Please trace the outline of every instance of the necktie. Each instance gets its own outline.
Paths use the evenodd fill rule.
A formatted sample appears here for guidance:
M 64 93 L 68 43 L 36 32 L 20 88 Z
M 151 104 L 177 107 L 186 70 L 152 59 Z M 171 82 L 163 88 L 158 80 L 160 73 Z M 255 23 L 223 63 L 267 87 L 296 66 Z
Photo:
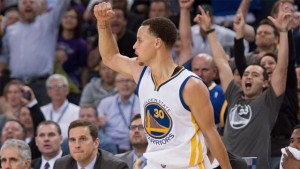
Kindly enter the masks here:
M 49 169 L 50 167 L 49 163 L 47 161 L 45 165 L 44 164 L 44 169 Z
M 142 159 L 138 158 L 137 160 L 136 158 L 135 164 L 133 169 L 140 169 L 142 163 Z

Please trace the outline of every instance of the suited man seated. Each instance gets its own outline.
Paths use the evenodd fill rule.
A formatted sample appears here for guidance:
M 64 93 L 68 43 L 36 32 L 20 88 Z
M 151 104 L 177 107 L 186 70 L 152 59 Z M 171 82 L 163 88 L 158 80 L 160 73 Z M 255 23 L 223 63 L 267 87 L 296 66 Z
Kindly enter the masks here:
M 38 148 L 42 155 L 41 157 L 33 160 L 31 164 L 32 169 L 53 169 L 54 163 L 56 160 L 64 155 L 61 149 L 62 139 L 61 129 L 57 123 L 49 120 L 50 121 L 45 121 L 41 122 L 37 128 L 36 134 L 37 132 L 37 134 L 35 138 L 36 144 Z
M 143 153 L 146 151 L 148 143 L 146 137 L 142 123 L 141 116 L 140 114 L 135 114 L 131 120 L 129 128 L 130 132 L 129 131 L 130 143 L 134 149 L 132 150 L 121 154 L 117 154 L 116 156 L 127 163 L 130 169 L 137 168 L 143 169 L 146 164 L 146 160 L 143 156 Z
M 126 163 L 118 159 L 111 154 L 103 150 L 98 150 L 98 146 L 100 141 L 98 137 L 98 131 L 97 126 L 89 122 L 80 120 L 74 120 L 70 125 L 68 129 L 69 143 L 70 155 L 65 156 L 59 159 L 57 159 L 54 165 L 54 169 L 109 169 L 129 169 Z

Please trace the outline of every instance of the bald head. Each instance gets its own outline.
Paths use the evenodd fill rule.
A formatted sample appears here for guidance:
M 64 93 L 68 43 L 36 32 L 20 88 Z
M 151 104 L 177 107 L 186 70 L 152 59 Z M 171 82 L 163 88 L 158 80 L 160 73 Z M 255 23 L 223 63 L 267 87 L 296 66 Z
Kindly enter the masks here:
M 208 85 L 210 85 L 216 76 L 217 72 L 217 70 L 213 60 L 212 56 L 209 55 L 204 53 L 201 53 L 199 54 L 193 58 L 192 63 L 192 72 L 193 72 L 203 79 L 204 82 Z
M 216 68 L 214 62 L 213 57 L 208 54 L 204 53 L 201 53 L 199 54 L 194 57 L 193 58 L 192 62 L 196 62 L 198 60 L 203 60 L 210 64 L 211 67 Z

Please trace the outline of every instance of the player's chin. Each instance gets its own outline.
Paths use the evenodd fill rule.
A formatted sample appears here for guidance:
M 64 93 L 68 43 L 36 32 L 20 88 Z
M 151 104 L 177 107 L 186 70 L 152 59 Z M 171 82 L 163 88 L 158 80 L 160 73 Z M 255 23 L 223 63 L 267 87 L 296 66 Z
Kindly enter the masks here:
M 144 66 L 144 63 L 143 62 L 139 62 L 140 67 L 141 66 Z
M 138 56 L 136 59 L 141 67 L 142 66 L 145 65 L 143 64 L 145 63 L 140 60 L 139 60 Z

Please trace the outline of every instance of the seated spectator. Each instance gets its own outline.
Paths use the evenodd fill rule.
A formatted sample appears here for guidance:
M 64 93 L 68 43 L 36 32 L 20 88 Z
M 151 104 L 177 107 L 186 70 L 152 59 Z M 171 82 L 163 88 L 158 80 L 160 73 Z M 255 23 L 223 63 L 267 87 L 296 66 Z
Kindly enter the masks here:
M 131 118 L 136 114 L 140 114 L 140 106 L 139 101 L 137 97 L 134 93 L 135 87 L 135 82 L 130 78 L 120 74 L 116 74 L 115 83 L 118 93 L 112 96 L 110 96 L 102 100 L 100 104 L 97 109 L 100 122 L 100 126 L 104 133 L 112 139 L 114 143 L 118 145 L 118 153 L 124 152 L 130 150 L 129 135 L 129 131 L 128 127 L 130 123 Z
M 68 129 L 69 141 L 70 155 L 65 156 L 57 160 L 54 165 L 54 169 L 75 169 L 79 168 L 83 169 L 84 168 L 89 169 L 87 168 L 108 169 L 129 169 L 126 163 L 118 159 L 111 154 L 103 150 L 99 150 L 98 147 L 99 143 L 98 132 L 97 126 L 89 122 L 78 120 L 71 123 Z M 84 153 L 77 153 L 79 152 L 86 152 Z
M 51 98 L 51 102 L 48 104 L 41 107 L 41 110 L 46 120 L 51 120 L 59 124 L 60 127 L 62 131 L 62 135 L 64 139 L 68 137 L 67 132 L 68 127 L 71 122 L 78 119 L 79 115 L 79 108 L 76 104 L 71 103 L 67 100 L 67 96 L 69 92 L 69 87 L 67 79 L 63 76 L 58 74 L 53 74 L 47 79 L 46 84 L 48 96 Z
M 23 84 L 21 81 L 17 80 L 12 80 L 8 82 L 4 88 L 3 94 L 5 101 L 5 112 L 13 116 L 16 115 L 23 105 L 22 101 L 23 93 L 22 88 Z M 0 112 L 3 113 L 5 113 L 4 112 Z
M 143 153 L 146 152 L 147 147 L 148 143 L 146 137 L 143 126 L 141 116 L 140 114 L 136 114 L 131 120 L 130 127 L 129 125 L 130 134 L 129 132 L 130 143 L 133 148 L 133 150 L 120 154 L 115 155 L 122 160 L 127 163 L 130 169 L 135 169 L 137 168 L 142 169 L 146 166 L 147 161 L 145 157 L 143 157 Z
M 21 86 L 21 82 L 13 80 L 8 86 L 9 89 L 7 93 L 8 102 L 7 100 L 8 105 L 14 105 L 12 109 L 8 108 L 0 118 L 1 122 L 0 121 L 1 129 L 2 131 L 2 125 L 4 130 L 6 130 L 7 125 L 11 123 L 6 124 L 8 119 L 8 121 L 13 120 L 15 123 L 19 123 L 23 125 L 20 127 L 25 127 L 24 131 L 27 133 L 28 131 L 28 136 L 26 133 L 24 140 L 27 139 L 27 143 L 31 142 L 34 135 L 35 128 L 38 124 L 40 122 L 44 120 L 44 118 L 42 114 L 39 109 L 39 107 L 37 103 L 37 101 L 33 92 L 28 86 Z M 24 93 L 26 93 L 28 97 L 25 98 Z M 21 107 L 17 108 L 16 105 Z M 36 117 L 33 120 L 32 117 Z M 2 135 L 4 132 L 3 130 Z M 22 139 L 23 141 L 23 138 L 19 138 Z M 5 138 L 4 140 L 1 141 L 5 141 Z
M 6 117 L 1 119 L 4 125 L 1 138 L 1 143 L 8 139 L 13 138 L 24 140 L 27 138 L 28 143 L 31 148 L 31 158 L 35 158 L 40 156 L 40 153 L 37 148 L 35 144 L 35 140 L 32 138 L 26 137 L 32 135 L 32 137 L 34 136 L 35 132 L 34 132 L 37 126 L 40 122 L 45 120 L 45 119 L 41 111 L 37 101 L 33 92 L 28 86 L 21 86 L 24 93 L 28 93 L 26 95 L 31 97 L 26 97 L 24 95 L 21 99 L 23 107 L 24 106 L 26 106 L 22 111 L 26 110 L 20 114 L 19 111 L 14 115 L 7 116 L 3 116 Z M 22 123 L 18 120 L 20 120 L 27 124 L 26 125 L 29 129 L 30 127 L 29 135 L 25 134 L 27 133 L 26 129 Z M 32 126 L 26 122 L 28 118 L 28 114 L 25 113 L 29 113 L 31 117 Z M 24 119 L 24 112 L 26 116 Z
M 101 60 L 99 68 L 100 66 L 99 72 L 100 78 L 93 78 L 84 88 L 81 96 L 80 105 L 87 104 L 92 104 L 96 107 L 98 106 L 102 99 L 103 99 L 107 97 L 116 93 L 117 92 L 115 88 L 115 77 L 116 73 L 111 69 L 104 65 L 102 61 Z
M 61 157 L 66 154 L 61 150 L 62 139 L 61 130 L 59 126 L 56 122 L 50 121 L 42 121 L 37 128 L 35 140 L 38 148 L 42 155 L 42 156 L 33 160 L 31 164 L 32 169 L 41 169 L 39 168 L 48 169 L 53 169 L 54 164 L 57 159 Z
M 7 140 L 2 146 L 0 152 L 1 161 L 1 165 L 3 169 L 30 169 L 31 161 L 31 155 L 30 148 L 24 141 L 15 139 L 9 139 L 11 140 Z
M 7 120 L 3 128 L 1 135 L 1 144 L 4 144 L 4 142 L 10 139 L 16 139 L 25 141 L 26 135 L 26 130 L 23 124 L 21 124 L 18 120 L 10 119 L 8 120 Z
M 100 126 L 99 125 L 98 115 L 96 109 L 93 105 L 85 104 L 80 106 L 80 110 L 79 117 L 80 120 L 90 122 L 96 125 L 96 126 Z M 99 149 L 105 150 L 113 154 L 116 154 L 117 152 L 117 148 L 116 144 L 113 143 L 112 139 L 104 134 L 102 130 L 98 130 L 98 136 L 100 140 Z M 63 141 L 62 148 L 65 153 L 69 154 L 69 143 L 68 138 L 65 138 Z
M 26 137 L 25 142 L 28 143 L 29 143 L 34 136 L 34 130 L 35 130 L 34 128 L 32 119 L 31 114 L 29 108 L 25 107 L 22 107 L 20 110 L 18 117 L 18 118 L 20 122 L 21 123 L 22 123 L 26 130 Z

